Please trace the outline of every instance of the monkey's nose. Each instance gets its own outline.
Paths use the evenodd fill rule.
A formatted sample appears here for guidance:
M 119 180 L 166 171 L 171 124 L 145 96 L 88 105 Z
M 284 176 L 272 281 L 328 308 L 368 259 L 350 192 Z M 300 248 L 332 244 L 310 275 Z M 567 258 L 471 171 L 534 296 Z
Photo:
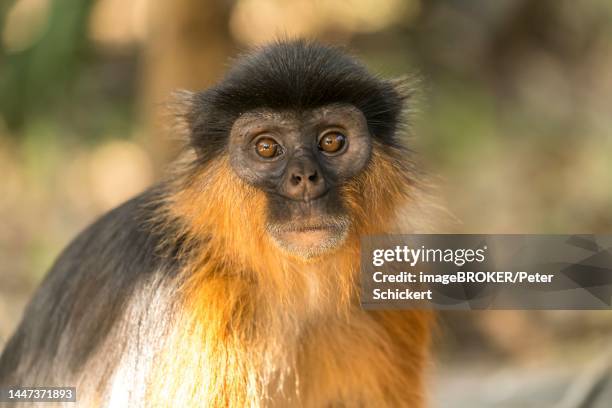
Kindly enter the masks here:
M 326 190 L 325 181 L 321 174 L 320 170 L 314 165 L 310 163 L 302 163 L 291 166 L 288 170 L 288 174 L 289 176 L 285 186 L 285 192 L 288 197 L 295 200 L 302 200 L 307 201 L 315 199 L 324 194 Z

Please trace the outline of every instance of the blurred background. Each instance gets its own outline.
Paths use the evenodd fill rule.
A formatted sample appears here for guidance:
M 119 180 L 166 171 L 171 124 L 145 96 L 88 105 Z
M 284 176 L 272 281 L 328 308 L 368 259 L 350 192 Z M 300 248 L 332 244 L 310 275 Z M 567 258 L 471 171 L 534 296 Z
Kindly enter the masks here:
M 169 130 L 172 120 L 163 109 L 174 89 L 203 89 L 220 78 L 231 57 L 253 45 L 284 36 L 304 36 L 347 46 L 375 71 L 387 76 L 418 73 L 422 78 L 423 93 L 413 122 L 413 145 L 433 173 L 438 174 L 450 208 L 462 222 L 463 233 L 612 233 L 612 2 L 605 0 L 499 0 L 495 1 L 347 0 L 338 1 L 284 0 L 167 1 L 137 0 L 0 0 L 0 348 L 17 324 L 26 301 L 61 249 L 94 218 L 153 183 L 176 153 L 178 143 Z M 443 313 L 437 338 L 437 363 L 432 378 L 435 407 L 551 407 L 576 380 L 598 368 L 595 362 L 611 342 L 612 312 L 499 312 Z

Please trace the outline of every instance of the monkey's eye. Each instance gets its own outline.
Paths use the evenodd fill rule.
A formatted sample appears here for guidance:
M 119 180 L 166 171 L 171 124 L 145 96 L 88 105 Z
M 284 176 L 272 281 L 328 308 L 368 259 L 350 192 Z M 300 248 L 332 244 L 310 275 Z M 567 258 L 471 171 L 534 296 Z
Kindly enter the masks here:
M 264 158 L 272 158 L 278 156 L 282 151 L 280 146 L 274 139 L 267 137 L 263 137 L 258 140 L 255 145 L 256 149 L 258 155 Z
M 340 152 L 346 143 L 346 136 L 341 133 L 337 131 L 331 131 L 324 134 L 319 140 L 318 146 L 320 150 L 328 154 L 332 154 Z

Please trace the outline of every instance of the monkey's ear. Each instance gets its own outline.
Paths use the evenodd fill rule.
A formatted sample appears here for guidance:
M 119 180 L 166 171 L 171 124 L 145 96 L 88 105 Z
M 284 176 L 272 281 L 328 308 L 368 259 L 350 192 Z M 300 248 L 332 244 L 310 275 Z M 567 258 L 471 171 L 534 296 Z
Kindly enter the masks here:
M 417 76 L 401 76 L 387 81 L 390 84 L 398 99 L 399 105 L 399 114 L 398 121 L 404 125 L 408 125 L 409 126 L 415 113 L 417 112 L 420 105 L 421 93 L 421 79 Z
M 186 142 L 189 142 L 193 128 L 193 126 L 197 116 L 197 105 L 198 93 L 185 90 L 179 90 L 173 92 L 168 108 L 169 113 L 172 117 L 172 119 L 174 134 L 178 136 Z
M 419 95 L 420 91 L 421 81 L 419 77 L 415 76 L 403 76 L 391 79 L 390 78 L 389 82 L 393 88 L 400 100 L 405 104 L 414 99 Z
M 233 122 L 233 118 L 223 114 L 223 112 L 215 111 L 211 99 L 215 97 L 215 88 L 210 88 L 204 91 L 192 92 L 183 90 L 174 92 L 170 112 L 172 112 L 174 125 L 174 134 L 184 143 L 185 147 L 193 148 L 200 158 L 209 158 L 216 157 L 226 145 L 228 130 Z

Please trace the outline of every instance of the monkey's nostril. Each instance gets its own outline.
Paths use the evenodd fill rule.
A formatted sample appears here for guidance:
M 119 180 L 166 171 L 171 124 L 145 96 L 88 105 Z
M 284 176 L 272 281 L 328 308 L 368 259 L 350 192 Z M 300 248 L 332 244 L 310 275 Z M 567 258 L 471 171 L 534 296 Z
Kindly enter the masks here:
M 292 183 L 297 186 L 298 185 L 301 183 L 302 179 L 303 178 L 299 175 L 295 175 L 294 173 L 291 178 Z
M 318 177 L 318 173 L 315 171 L 313 174 L 308 177 L 308 179 L 312 182 L 313 182 L 317 181 Z

